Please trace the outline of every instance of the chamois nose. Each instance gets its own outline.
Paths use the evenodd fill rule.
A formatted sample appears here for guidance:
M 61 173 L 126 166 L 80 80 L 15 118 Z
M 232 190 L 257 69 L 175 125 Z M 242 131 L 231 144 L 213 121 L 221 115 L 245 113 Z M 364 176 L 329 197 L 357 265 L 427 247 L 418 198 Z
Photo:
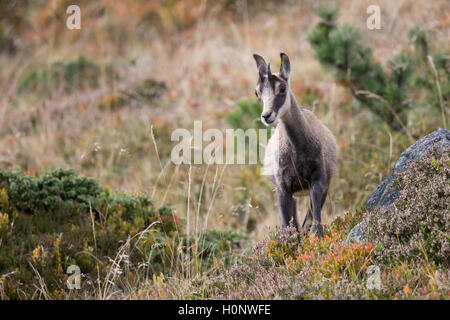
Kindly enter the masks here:
M 269 111 L 263 114 L 262 115 L 263 118 L 267 121 L 269 120 L 273 113 L 272 111 Z

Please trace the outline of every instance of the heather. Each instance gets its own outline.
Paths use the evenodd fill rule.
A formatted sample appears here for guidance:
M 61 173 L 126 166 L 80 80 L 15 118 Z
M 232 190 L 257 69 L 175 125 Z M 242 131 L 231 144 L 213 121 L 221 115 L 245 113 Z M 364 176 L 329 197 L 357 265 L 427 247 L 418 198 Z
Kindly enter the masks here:
M 393 207 L 388 213 L 383 210 L 376 210 L 366 215 L 369 239 L 373 242 L 380 243 L 381 248 L 377 256 L 379 260 L 394 260 L 413 261 L 419 257 L 433 263 L 448 267 L 450 263 L 450 244 L 449 240 L 450 220 L 450 168 L 449 147 L 439 147 L 430 148 L 423 160 L 411 163 L 409 170 L 394 175 L 394 186 L 400 190 L 400 194 Z
M 321 240 L 314 236 L 297 232 L 293 227 L 274 231 L 267 238 L 256 243 L 250 254 L 223 274 L 206 278 L 204 282 L 205 289 L 203 293 L 205 298 L 236 299 L 248 298 L 253 299 L 448 299 L 449 289 L 449 274 L 447 266 L 432 263 L 424 257 L 418 256 L 410 260 L 403 260 L 369 242 L 345 244 L 345 228 L 353 226 L 362 219 L 362 212 L 355 214 L 349 213 L 343 218 L 336 219 L 331 225 L 325 228 L 325 237 Z M 374 268 L 380 268 L 380 287 L 370 286 Z M 380 254 L 391 259 L 385 262 L 377 259 Z
M 388 255 L 379 247 L 369 242 L 345 244 L 346 230 L 362 220 L 363 212 L 353 214 L 349 212 L 342 218 L 338 218 L 331 225 L 326 226 L 324 240 L 307 233 L 300 233 L 292 226 L 283 230 L 274 230 L 266 238 L 255 243 L 252 249 L 233 265 L 227 268 L 222 268 L 194 278 L 185 284 L 175 277 L 162 277 L 155 281 L 144 284 L 135 298 L 165 298 L 220 299 L 401 299 L 448 299 L 449 291 L 449 273 L 446 265 L 432 263 L 421 255 L 409 260 L 402 260 L 391 254 L 389 261 L 380 261 L 376 258 L 381 254 Z M 373 286 L 374 272 L 379 269 L 379 286 Z

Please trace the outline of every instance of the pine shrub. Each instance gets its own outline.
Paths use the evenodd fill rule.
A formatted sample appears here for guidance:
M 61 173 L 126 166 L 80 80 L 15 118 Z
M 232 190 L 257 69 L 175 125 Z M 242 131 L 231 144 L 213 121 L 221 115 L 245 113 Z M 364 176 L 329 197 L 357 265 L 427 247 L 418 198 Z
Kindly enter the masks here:
M 446 127 L 446 106 L 450 100 L 450 55 L 448 51 L 439 49 L 433 50 L 425 32 L 419 28 L 413 28 L 409 33 L 409 40 L 415 49 L 411 51 L 403 51 L 393 57 L 387 64 L 388 72 L 384 71 L 381 65 L 373 56 L 371 48 L 365 45 L 360 34 L 353 26 L 346 24 L 338 27 L 337 22 L 339 8 L 335 3 L 321 2 L 316 9 L 316 14 L 322 19 L 311 31 L 308 36 L 308 40 L 315 52 L 316 57 L 325 69 L 331 71 L 338 82 L 349 88 L 356 100 L 386 123 L 393 129 L 398 131 L 406 128 L 408 111 L 417 104 L 423 104 L 442 111 L 443 123 Z

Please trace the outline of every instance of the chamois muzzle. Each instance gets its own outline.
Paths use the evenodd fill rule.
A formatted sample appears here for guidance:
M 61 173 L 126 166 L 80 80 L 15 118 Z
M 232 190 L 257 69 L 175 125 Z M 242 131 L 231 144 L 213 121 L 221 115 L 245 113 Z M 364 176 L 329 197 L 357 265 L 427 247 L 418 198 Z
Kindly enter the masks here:
M 276 116 L 274 111 L 269 110 L 267 111 L 266 111 L 261 114 L 262 122 L 267 125 L 270 125 L 274 123 Z

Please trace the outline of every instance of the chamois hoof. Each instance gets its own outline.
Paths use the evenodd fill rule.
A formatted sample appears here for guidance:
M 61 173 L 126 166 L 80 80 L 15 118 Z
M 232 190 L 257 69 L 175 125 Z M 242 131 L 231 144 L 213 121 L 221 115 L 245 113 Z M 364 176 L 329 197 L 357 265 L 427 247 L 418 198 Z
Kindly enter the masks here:
M 311 227 L 310 232 L 319 237 L 319 239 L 322 239 L 324 236 L 323 230 L 323 226 L 320 224 L 313 224 Z

